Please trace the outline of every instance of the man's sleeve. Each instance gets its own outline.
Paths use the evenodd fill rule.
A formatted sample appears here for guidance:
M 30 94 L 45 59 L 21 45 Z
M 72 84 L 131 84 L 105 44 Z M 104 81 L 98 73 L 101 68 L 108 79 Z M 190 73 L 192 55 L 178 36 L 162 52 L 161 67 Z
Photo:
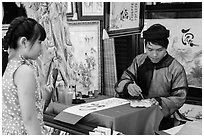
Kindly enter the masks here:
M 136 78 L 137 74 L 137 66 L 136 59 L 134 59 L 133 63 L 124 71 L 122 75 L 120 80 L 115 84 L 115 89 L 116 93 L 118 93 L 120 97 L 127 98 L 131 97 L 131 96 L 128 92 L 127 87 L 129 84 L 134 82 Z
M 166 116 L 170 115 L 180 108 L 184 103 L 185 102 L 188 89 L 187 79 L 185 71 L 183 67 L 180 70 L 179 68 L 177 72 L 174 76 L 172 83 L 172 89 L 170 93 L 171 95 L 168 97 L 161 97 L 158 100 L 162 108 L 162 110 L 165 116 Z

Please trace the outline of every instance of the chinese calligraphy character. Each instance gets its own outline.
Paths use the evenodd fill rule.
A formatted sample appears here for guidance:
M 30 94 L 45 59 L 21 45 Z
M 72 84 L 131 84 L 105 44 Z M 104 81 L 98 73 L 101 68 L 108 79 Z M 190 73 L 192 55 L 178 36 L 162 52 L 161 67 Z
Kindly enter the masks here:
M 183 33 L 182 38 L 182 43 L 185 45 L 190 45 L 191 47 L 195 46 L 199 46 L 193 43 L 194 35 L 193 34 L 189 32 L 190 28 L 188 29 L 182 29 L 181 32 Z
M 120 20 L 123 21 L 125 20 L 123 19 L 128 19 L 129 18 L 128 14 L 128 10 L 124 8 L 120 13 Z

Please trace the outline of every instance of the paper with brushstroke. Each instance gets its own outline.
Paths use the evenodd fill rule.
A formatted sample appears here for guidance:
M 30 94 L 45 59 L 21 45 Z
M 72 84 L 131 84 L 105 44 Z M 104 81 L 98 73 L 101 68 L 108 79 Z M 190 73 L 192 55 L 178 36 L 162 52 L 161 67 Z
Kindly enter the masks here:
M 75 124 L 81 119 L 87 115 L 93 112 L 110 108 L 126 104 L 130 103 L 129 102 L 129 101 L 124 99 L 118 98 L 107 98 L 109 99 L 105 99 L 93 102 L 82 104 L 74 106 L 67 108 L 58 114 L 54 119 L 57 120 L 67 123 L 71 124 Z
M 129 101 L 125 99 L 117 98 L 108 98 L 110 99 L 106 99 L 93 102 L 82 104 L 70 107 L 62 111 L 64 111 L 64 112 L 76 115 L 83 116 L 83 117 L 87 115 L 92 112 L 106 109 L 113 107 L 120 106 L 118 105 L 123 105 L 129 103 Z

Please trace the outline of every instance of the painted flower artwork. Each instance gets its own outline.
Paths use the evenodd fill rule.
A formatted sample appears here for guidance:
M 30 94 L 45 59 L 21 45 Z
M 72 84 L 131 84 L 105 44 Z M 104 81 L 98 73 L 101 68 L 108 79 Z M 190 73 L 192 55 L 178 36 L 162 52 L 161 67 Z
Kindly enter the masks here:
M 77 90 L 82 92 L 82 94 L 88 94 L 88 91 L 99 90 L 100 76 L 99 77 L 100 60 L 99 62 L 100 57 L 99 48 L 100 50 L 99 42 L 100 44 L 99 37 L 99 22 L 95 21 L 81 22 L 78 21 L 70 23 L 69 24 L 70 39 L 72 44 L 73 57 L 72 61 L 73 61 L 71 66 L 73 74 L 72 80 L 73 80 L 77 87 Z
M 91 49 L 91 52 L 89 53 L 81 53 L 85 55 L 85 56 L 84 60 L 78 61 L 76 59 L 70 60 L 70 66 L 72 70 L 71 80 L 73 84 L 76 84 L 77 88 L 77 90 L 82 92 L 83 94 L 87 94 L 89 90 L 98 90 L 97 84 L 98 80 L 98 73 L 94 73 L 98 71 L 98 66 L 97 62 L 98 62 L 96 57 L 93 55 L 97 53 L 96 50 Z

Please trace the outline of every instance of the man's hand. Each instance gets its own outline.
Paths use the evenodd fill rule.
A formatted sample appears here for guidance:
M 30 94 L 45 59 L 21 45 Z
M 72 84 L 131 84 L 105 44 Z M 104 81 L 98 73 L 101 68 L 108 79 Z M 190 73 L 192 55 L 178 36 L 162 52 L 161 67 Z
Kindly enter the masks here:
M 135 97 L 133 96 L 140 96 L 140 95 L 142 91 L 140 87 L 134 82 L 134 83 L 128 85 L 127 90 L 128 88 L 128 92 L 131 96 Z

